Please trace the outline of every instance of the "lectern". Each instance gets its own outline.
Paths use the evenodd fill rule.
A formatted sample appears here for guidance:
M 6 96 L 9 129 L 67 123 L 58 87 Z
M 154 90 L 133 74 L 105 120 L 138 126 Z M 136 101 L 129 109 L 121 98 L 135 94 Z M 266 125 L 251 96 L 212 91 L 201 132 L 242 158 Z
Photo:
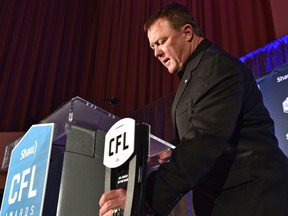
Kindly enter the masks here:
M 43 211 L 42 215 L 75 216 L 81 215 L 90 216 L 98 215 L 99 211 L 98 203 L 100 198 L 104 191 L 105 185 L 105 167 L 103 163 L 103 157 L 105 140 L 105 136 L 107 132 L 120 118 L 102 109 L 79 97 L 75 97 L 40 122 L 41 123 L 55 123 L 51 155 Z M 155 157 L 161 152 L 174 147 L 168 143 L 154 136 L 149 133 L 147 151 L 142 158 Z M 131 199 L 131 203 L 135 202 Z

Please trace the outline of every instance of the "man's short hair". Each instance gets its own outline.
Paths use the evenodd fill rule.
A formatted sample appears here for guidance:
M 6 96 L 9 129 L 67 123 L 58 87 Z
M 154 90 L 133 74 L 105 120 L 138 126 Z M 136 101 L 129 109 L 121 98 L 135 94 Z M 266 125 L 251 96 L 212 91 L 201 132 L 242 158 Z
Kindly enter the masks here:
M 165 6 L 161 8 L 145 22 L 144 27 L 144 31 L 147 32 L 152 25 L 157 21 L 161 19 L 165 19 L 168 20 L 172 28 L 178 31 L 180 28 L 189 23 L 192 27 L 194 32 L 197 36 L 203 37 L 203 34 L 198 25 L 191 12 L 188 8 L 183 5 L 177 3 L 173 3 Z

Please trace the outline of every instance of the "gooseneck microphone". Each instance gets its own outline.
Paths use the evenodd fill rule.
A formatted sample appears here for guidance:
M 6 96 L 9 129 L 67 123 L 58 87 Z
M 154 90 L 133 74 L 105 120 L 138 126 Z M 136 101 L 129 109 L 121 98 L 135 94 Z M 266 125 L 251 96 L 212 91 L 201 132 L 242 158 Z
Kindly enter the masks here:
M 107 102 L 111 104 L 115 104 L 114 105 L 118 103 L 119 101 L 119 99 L 115 97 L 111 97 L 113 98 L 98 98 L 90 99 L 86 100 L 89 101 L 91 103 L 102 101 Z

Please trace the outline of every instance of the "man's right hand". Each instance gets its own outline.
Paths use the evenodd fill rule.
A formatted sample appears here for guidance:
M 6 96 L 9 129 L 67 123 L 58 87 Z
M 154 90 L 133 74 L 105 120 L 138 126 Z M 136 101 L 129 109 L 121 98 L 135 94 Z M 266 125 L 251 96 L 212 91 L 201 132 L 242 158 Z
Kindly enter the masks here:
M 114 209 L 119 207 L 122 209 L 126 208 L 125 207 L 126 194 L 126 190 L 122 189 L 118 189 L 114 190 L 111 190 L 104 193 L 101 197 L 99 203 L 100 208 L 99 212 L 99 216 L 112 216 L 113 212 Z

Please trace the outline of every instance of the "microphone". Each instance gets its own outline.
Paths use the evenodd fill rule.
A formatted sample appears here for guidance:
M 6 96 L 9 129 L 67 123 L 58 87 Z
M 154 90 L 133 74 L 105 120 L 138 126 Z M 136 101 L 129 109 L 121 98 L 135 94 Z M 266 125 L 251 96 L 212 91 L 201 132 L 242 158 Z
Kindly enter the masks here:
M 98 101 L 102 101 L 107 102 L 111 104 L 115 104 L 114 105 L 118 103 L 119 101 L 119 99 L 115 97 L 111 97 L 113 98 L 97 98 L 87 100 L 91 103 L 93 103 Z

